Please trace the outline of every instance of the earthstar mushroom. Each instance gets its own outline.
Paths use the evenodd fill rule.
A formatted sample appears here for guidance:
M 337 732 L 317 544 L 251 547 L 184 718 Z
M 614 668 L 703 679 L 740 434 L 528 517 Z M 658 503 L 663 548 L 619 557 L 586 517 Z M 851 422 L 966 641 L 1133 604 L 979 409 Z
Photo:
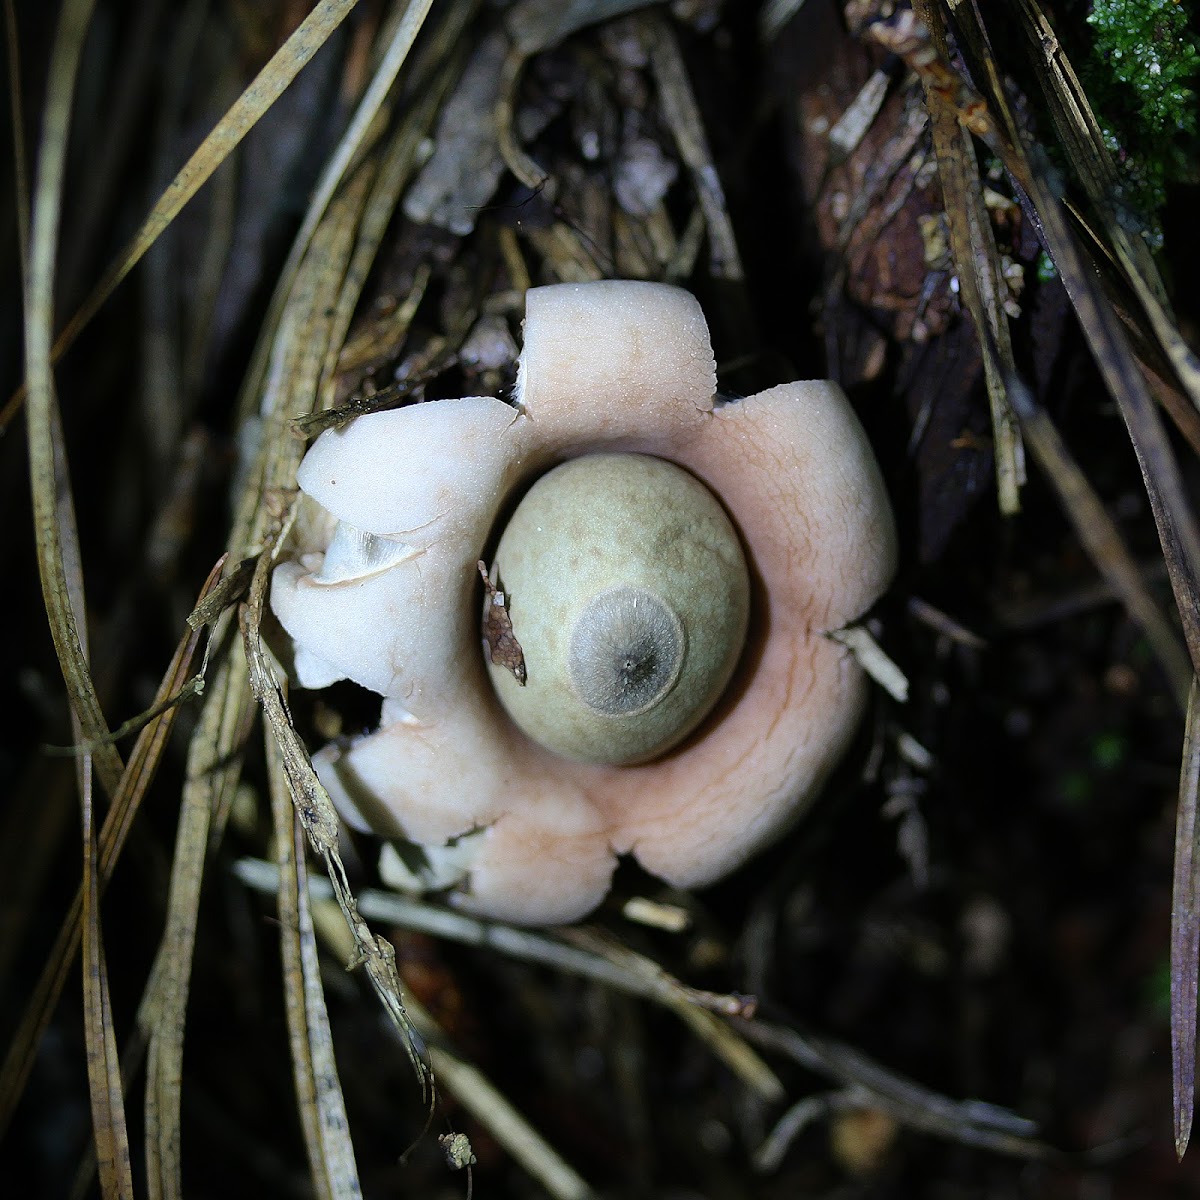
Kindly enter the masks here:
M 384 697 L 378 731 L 316 755 L 318 772 L 348 822 L 421 849 L 415 872 L 430 886 L 453 886 L 452 902 L 482 914 L 525 923 L 566 922 L 584 915 L 603 899 L 620 853 L 676 886 L 702 886 L 734 869 L 800 817 L 852 738 L 867 693 L 863 673 L 847 649 L 824 635 L 860 617 L 884 590 L 895 568 L 895 531 L 883 483 L 864 433 L 840 389 L 825 380 L 787 384 L 738 401 L 718 402 L 707 325 L 693 296 L 659 284 L 607 281 L 531 289 L 514 406 L 490 397 L 441 400 L 367 416 L 319 436 L 302 464 L 297 482 L 318 511 L 293 559 L 276 567 L 270 603 L 294 645 L 296 682 L 317 688 L 346 677 Z M 493 549 L 499 584 L 527 664 L 526 685 L 486 661 L 476 563 Z M 500 514 L 527 488 L 505 531 L 495 528 Z M 554 513 L 560 517 L 559 542 L 539 540 Z

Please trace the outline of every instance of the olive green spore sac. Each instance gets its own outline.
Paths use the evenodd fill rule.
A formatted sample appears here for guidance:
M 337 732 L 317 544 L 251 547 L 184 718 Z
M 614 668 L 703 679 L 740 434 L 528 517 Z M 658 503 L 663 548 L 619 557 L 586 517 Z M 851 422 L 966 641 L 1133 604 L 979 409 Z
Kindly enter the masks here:
M 687 736 L 709 713 L 731 679 L 745 643 L 750 599 L 748 571 L 738 535 L 716 497 L 690 474 L 667 461 L 635 454 L 598 454 L 568 461 L 539 479 L 520 502 L 500 537 L 494 558 L 516 637 L 524 653 L 527 682 L 522 687 L 509 670 L 488 663 L 495 690 L 514 721 L 529 737 L 566 758 L 591 763 L 634 764 L 660 756 Z

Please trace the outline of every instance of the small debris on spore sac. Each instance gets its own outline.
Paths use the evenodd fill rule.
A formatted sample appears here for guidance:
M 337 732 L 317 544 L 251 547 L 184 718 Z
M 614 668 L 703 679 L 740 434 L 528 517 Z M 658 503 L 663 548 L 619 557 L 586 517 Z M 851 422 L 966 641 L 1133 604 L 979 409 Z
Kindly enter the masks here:
M 492 583 L 485 563 L 481 560 L 476 563 L 484 584 L 486 596 L 482 635 L 492 664 L 509 670 L 519 685 L 524 686 L 526 682 L 526 669 L 522 647 L 515 636 L 504 593 Z

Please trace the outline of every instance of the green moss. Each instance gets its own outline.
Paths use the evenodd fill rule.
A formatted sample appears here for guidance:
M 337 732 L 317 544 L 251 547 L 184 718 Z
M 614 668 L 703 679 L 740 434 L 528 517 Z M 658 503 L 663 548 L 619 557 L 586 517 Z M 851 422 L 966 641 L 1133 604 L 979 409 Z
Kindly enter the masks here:
M 1084 80 L 1101 119 L 1109 145 L 1122 168 L 1126 186 L 1120 199 L 1141 218 L 1143 229 L 1152 242 L 1160 241 L 1156 215 L 1161 207 L 1167 183 L 1194 175 L 1197 125 L 1197 97 L 1191 85 L 1200 67 L 1200 55 L 1190 33 L 1191 14 L 1185 0 L 1095 0 L 1087 20 L 1094 33 L 1092 57 Z
M 1142 128 L 1142 134 L 1154 137 L 1171 136 L 1176 132 L 1196 133 L 1196 96 L 1189 84 L 1200 67 L 1200 54 L 1189 36 L 1189 14 L 1182 0 L 1095 0 L 1088 21 L 1095 31 L 1095 51 L 1104 61 L 1113 78 L 1128 89 L 1127 97 Z
M 1058 277 L 1058 272 L 1055 264 L 1048 254 L 1043 250 L 1038 253 L 1035 270 L 1037 279 L 1041 283 L 1048 283 Z

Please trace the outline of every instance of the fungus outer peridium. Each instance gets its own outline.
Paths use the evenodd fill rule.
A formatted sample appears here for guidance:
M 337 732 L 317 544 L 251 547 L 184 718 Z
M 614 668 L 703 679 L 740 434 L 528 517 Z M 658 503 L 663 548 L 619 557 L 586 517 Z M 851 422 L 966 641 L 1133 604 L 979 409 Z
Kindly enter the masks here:
M 691 295 L 659 284 L 610 282 L 535 288 L 527 297 L 526 343 L 519 367 L 518 409 L 489 398 L 441 401 L 363 418 L 318 438 L 299 473 L 302 489 L 344 525 L 386 542 L 354 569 L 355 537 L 342 536 L 335 580 L 322 577 L 321 545 L 299 547 L 313 555 L 277 568 L 271 603 L 296 645 L 299 683 L 349 677 L 385 695 L 379 731 L 318 756 L 322 779 L 348 815 L 356 809 L 379 834 L 411 840 L 437 854 L 474 832 L 453 900 L 480 913 L 527 923 L 567 922 L 586 913 L 604 897 L 617 854 L 630 853 L 649 871 L 678 886 L 703 886 L 738 866 L 800 816 L 850 741 L 867 692 L 862 672 L 847 650 L 823 635 L 861 616 L 885 589 L 895 567 L 895 533 L 883 483 L 864 433 L 840 389 L 824 380 L 789 384 L 714 408 L 715 378 L 703 315 Z M 615 451 L 653 455 L 678 464 L 711 490 L 734 521 L 759 588 L 755 658 L 696 733 L 667 754 L 637 766 L 570 762 L 521 736 L 492 693 L 480 648 L 477 561 L 503 502 L 515 487 L 565 458 Z

